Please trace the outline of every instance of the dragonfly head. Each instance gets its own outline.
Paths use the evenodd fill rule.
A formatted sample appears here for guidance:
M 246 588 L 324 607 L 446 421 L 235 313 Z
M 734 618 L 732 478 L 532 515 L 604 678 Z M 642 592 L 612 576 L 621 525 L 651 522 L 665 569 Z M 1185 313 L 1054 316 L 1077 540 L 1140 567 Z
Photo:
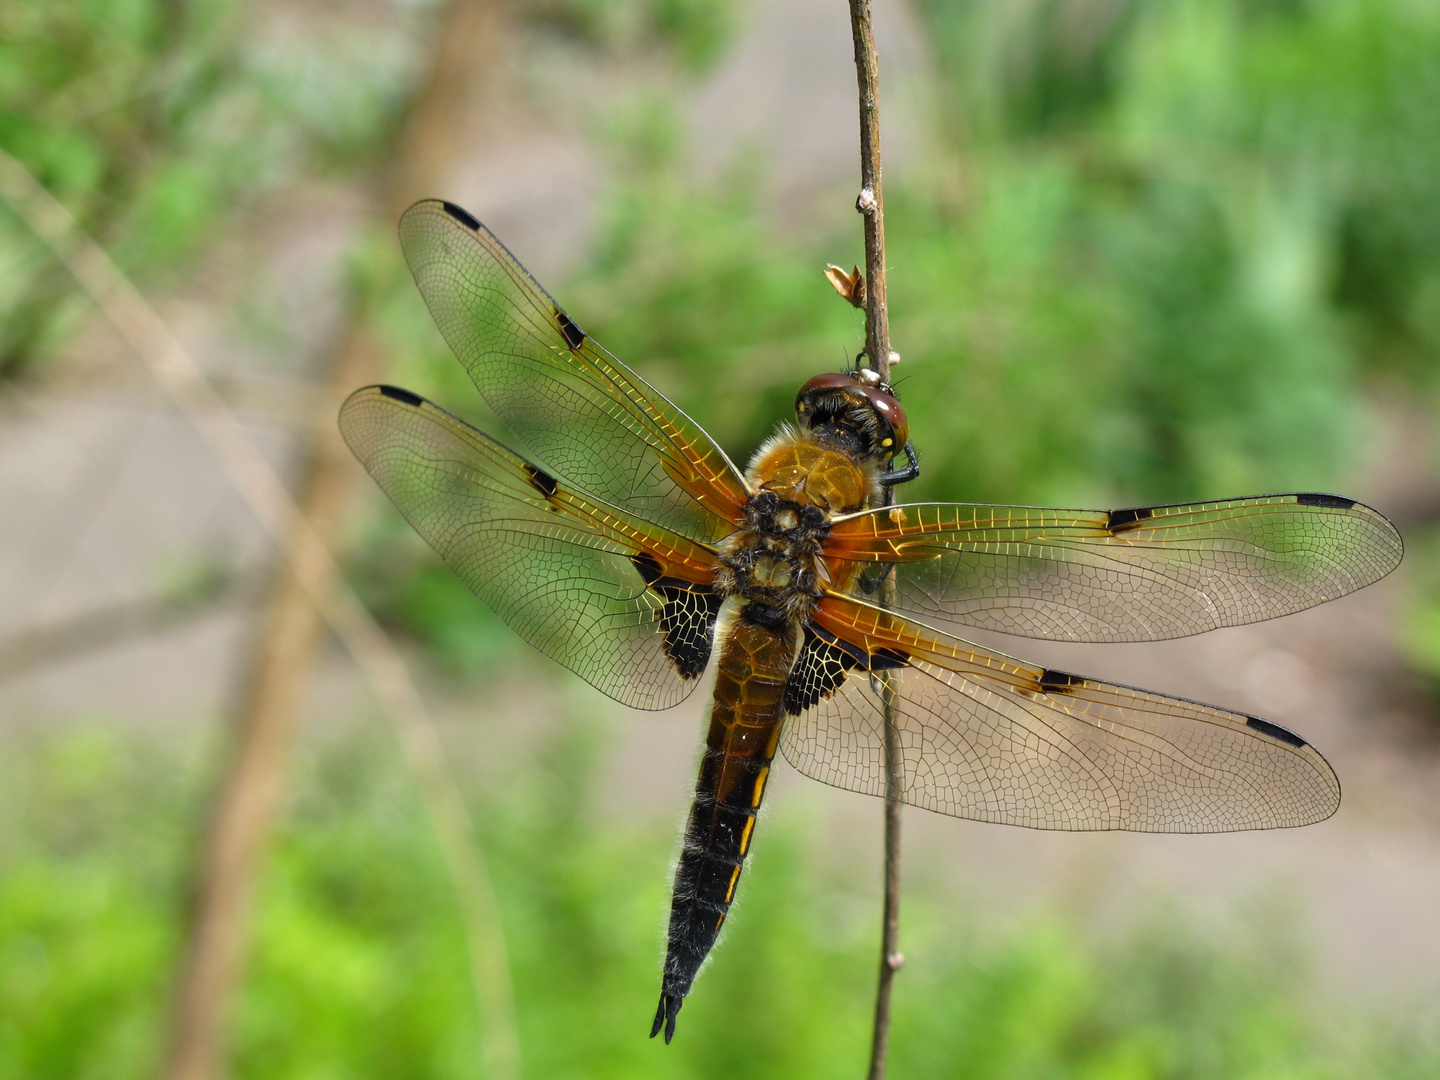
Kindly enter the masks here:
M 868 369 L 856 372 L 820 374 L 810 379 L 796 395 L 797 422 L 805 435 L 841 443 L 863 460 L 887 462 L 905 446 L 908 438 L 908 420 L 891 387 L 880 381 L 878 374 Z

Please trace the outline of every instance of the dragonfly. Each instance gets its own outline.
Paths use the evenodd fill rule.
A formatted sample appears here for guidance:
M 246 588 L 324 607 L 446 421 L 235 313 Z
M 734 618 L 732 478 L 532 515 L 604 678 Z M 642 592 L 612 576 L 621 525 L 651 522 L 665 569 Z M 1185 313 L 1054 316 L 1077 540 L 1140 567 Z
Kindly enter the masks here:
M 592 339 L 476 217 L 447 201 L 422 200 L 400 220 L 401 248 L 434 320 L 486 403 L 521 447 L 514 450 L 413 392 L 384 384 L 357 390 L 343 405 L 338 422 L 347 444 L 405 518 L 477 596 L 527 642 L 613 699 L 637 709 L 664 710 L 687 698 L 712 666 L 710 721 L 675 877 L 659 1003 L 650 1034 L 673 1038 L 677 1015 L 733 904 L 776 751 L 802 774 L 846 790 L 887 795 L 919 807 L 955 817 L 1041 829 L 1199 833 L 1303 826 L 1333 815 L 1341 788 L 1327 760 L 1299 734 L 1261 717 L 1032 664 L 960 638 L 933 623 L 1067 642 L 1140 642 L 1174 638 L 1295 613 L 1377 582 L 1400 563 L 1403 541 L 1385 516 L 1355 500 L 1325 493 L 1293 493 L 1105 511 L 931 502 L 891 505 L 886 493 L 919 474 L 906 416 L 894 389 L 868 368 L 818 374 L 798 390 L 794 422 L 782 423 L 742 472 L 698 423 Z

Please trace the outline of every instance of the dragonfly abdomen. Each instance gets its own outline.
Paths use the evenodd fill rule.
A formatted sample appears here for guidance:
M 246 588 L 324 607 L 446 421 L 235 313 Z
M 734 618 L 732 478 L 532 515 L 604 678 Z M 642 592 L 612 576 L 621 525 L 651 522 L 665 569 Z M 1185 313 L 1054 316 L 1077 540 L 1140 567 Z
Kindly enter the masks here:
M 775 620 L 768 605 L 751 602 L 741 606 L 720 652 L 709 731 L 675 880 L 661 997 L 651 1035 L 664 1031 L 667 1044 L 673 1035 L 676 1017 L 695 976 L 713 946 L 735 896 L 785 714 L 784 690 L 796 653 L 796 634 L 789 625 Z

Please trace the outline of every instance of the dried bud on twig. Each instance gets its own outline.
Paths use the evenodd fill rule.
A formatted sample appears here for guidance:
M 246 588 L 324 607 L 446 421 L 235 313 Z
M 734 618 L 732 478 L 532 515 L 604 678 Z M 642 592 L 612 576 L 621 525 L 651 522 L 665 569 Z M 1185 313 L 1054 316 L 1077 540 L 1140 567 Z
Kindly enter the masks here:
M 866 303 L 866 284 L 862 271 L 856 266 L 848 273 L 835 264 L 828 264 L 824 272 L 826 277 L 839 294 L 856 308 L 863 308 Z

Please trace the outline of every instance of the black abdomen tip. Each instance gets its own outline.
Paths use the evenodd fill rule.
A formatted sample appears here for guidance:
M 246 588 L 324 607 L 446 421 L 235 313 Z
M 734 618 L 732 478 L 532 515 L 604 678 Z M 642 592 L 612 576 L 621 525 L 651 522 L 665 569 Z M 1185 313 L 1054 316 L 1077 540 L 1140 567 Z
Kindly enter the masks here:
M 667 1045 L 671 1042 L 675 1030 L 676 1018 L 683 1003 L 683 998 L 662 992 L 650 1035 L 651 1039 L 655 1037 L 664 1029 L 664 1040 Z

